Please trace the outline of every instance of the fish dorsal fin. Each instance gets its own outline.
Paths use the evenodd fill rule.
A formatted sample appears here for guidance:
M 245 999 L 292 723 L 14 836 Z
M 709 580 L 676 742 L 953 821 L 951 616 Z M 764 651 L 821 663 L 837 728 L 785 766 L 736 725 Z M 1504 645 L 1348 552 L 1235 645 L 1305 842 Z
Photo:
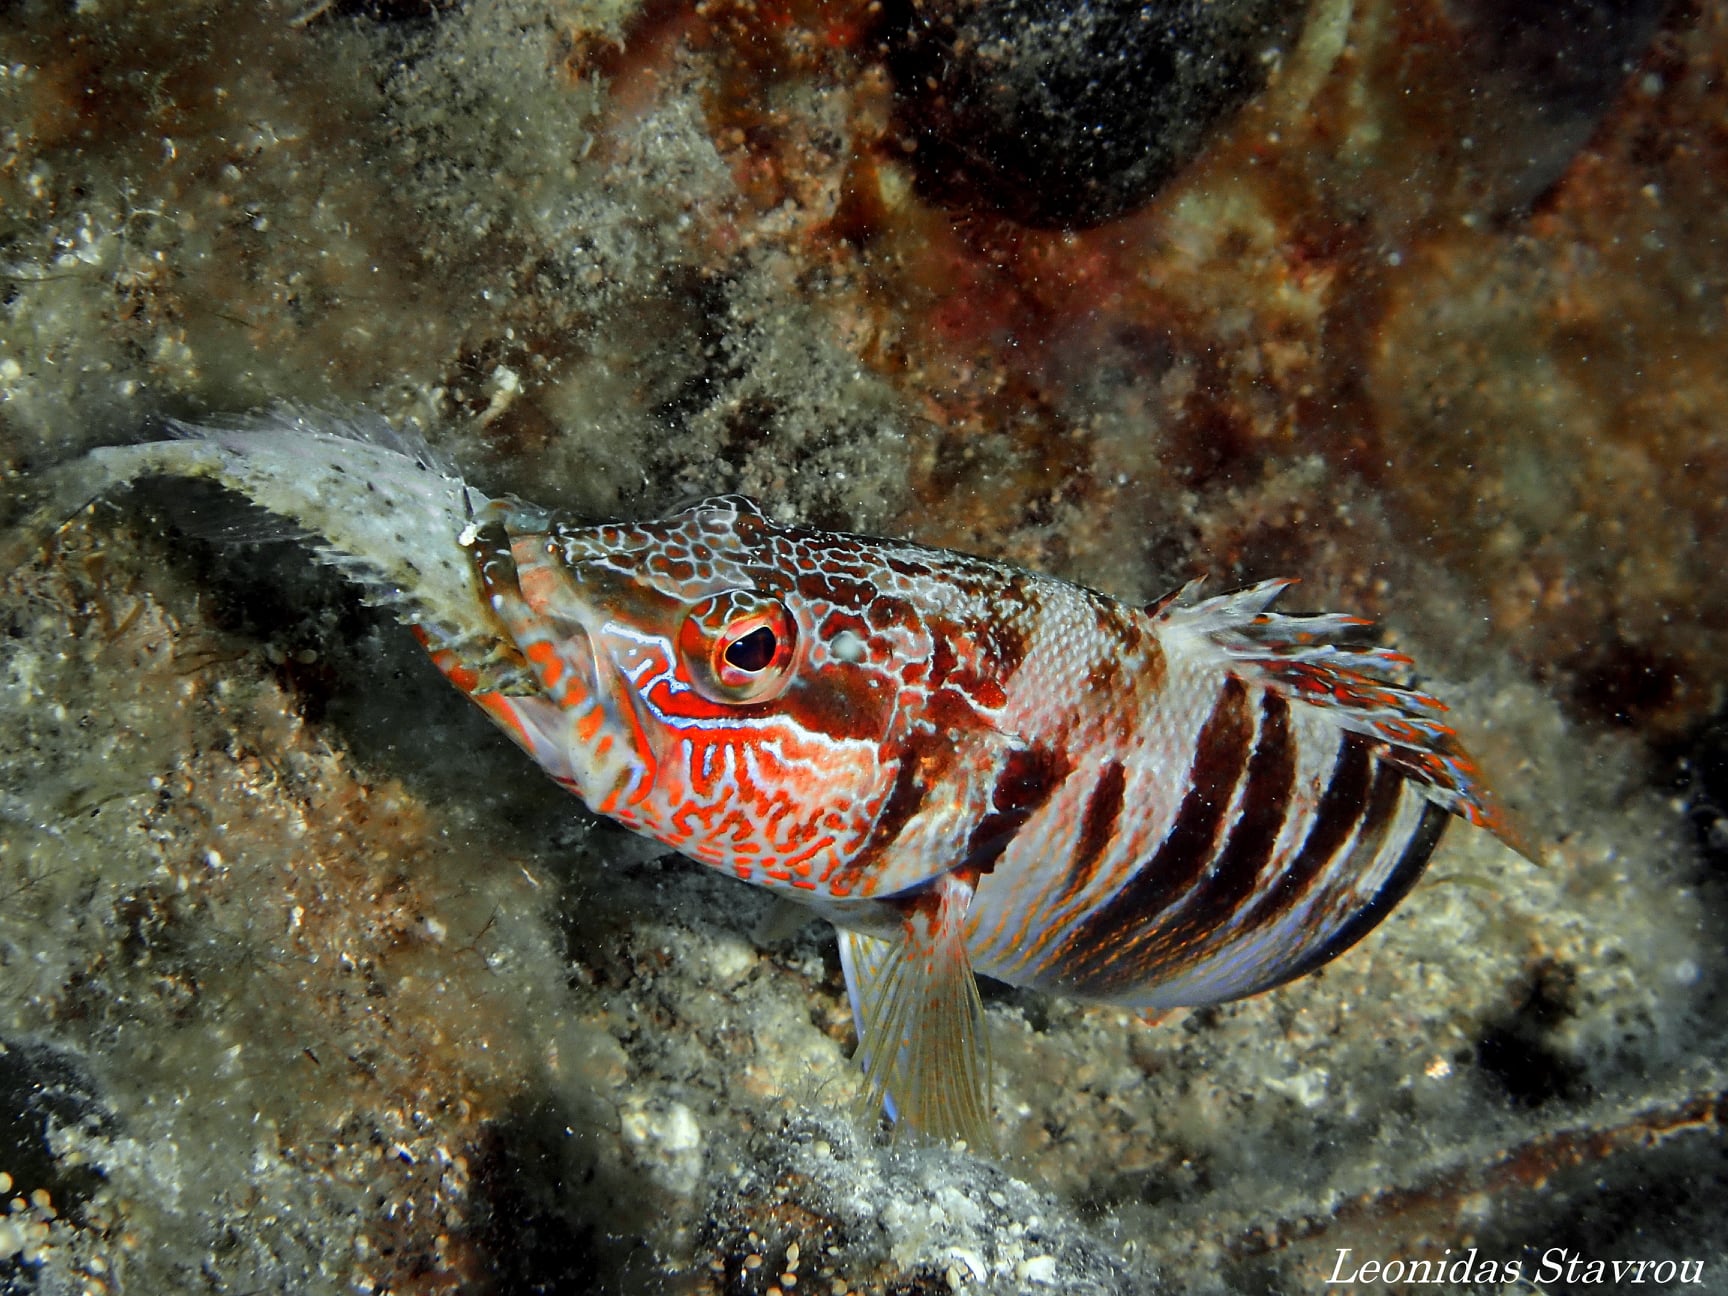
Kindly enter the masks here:
M 944 875 L 929 887 L 899 902 L 903 929 L 898 937 L 872 936 L 848 930 L 841 931 L 842 962 L 860 1041 L 857 1056 L 866 1073 L 867 1100 L 872 1110 L 884 1105 L 898 1129 L 941 1141 L 961 1139 L 977 1150 L 991 1147 L 990 1103 L 991 1067 L 982 1003 L 964 946 L 964 916 L 974 888 L 951 873 Z
M 1159 598 L 1145 605 L 1144 610 L 1147 615 L 1155 619 L 1160 618 L 1172 606 L 1189 602 L 1205 582 L 1207 576 L 1201 575 L 1168 592 Z
M 218 416 L 197 424 L 172 418 L 165 421 L 165 430 L 175 439 L 222 441 L 232 439 L 242 444 L 263 427 L 280 436 L 319 436 L 379 447 L 410 460 L 419 467 L 453 478 L 459 476 L 452 464 L 435 452 L 418 426 L 408 422 L 394 423 L 368 408 L 281 400 L 264 411 L 240 415 Z
M 1166 625 L 1204 635 L 1242 677 L 1256 679 L 1290 699 L 1325 710 L 1342 726 L 1386 743 L 1380 758 L 1405 773 L 1439 806 L 1487 830 L 1528 859 L 1536 859 L 1522 835 L 1488 793 L 1481 772 L 1459 742 L 1455 730 L 1438 718 L 1448 710 L 1437 698 L 1410 687 L 1405 678 L 1412 659 L 1391 649 L 1351 641 L 1373 622 L 1344 614 L 1288 615 L 1267 610 L 1295 580 L 1275 579 L 1184 606 L 1179 596 L 1193 591 L 1193 583 L 1158 605 L 1156 618 Z

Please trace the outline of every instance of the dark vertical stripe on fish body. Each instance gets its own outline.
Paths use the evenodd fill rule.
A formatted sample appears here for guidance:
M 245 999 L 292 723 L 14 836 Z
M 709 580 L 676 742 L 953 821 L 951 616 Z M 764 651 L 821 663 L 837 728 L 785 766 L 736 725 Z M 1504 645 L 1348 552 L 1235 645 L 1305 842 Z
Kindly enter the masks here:
M 847 895 L 856 890 L 871 866 L 891 850 L 910 822 L 922 808 L 935 778 L 940 774 L 933 760 L 925 758 L 917 747 L 912 747 L 903 755 L 893 783 L 862 850 L 830 882 L 837 895 Z
M 1169 974 L 1179 961 L 1189 964 L 1202 953 L 1204 938 L 1223 926 L 1260 887 L 1288 815 L 1295 789 L 1298 745 L 1290 730 L 1290 704 L 1278 693 L 1267 691 L 1263 696 L 1260 732 L 1248 768 L 1237 820 L 1207 873 L 1181 900 L 1181 907 L 1164 922 L 1142 927 L 1129 938 L 1121 954 L 1123 965 L 1134 968 L 1138 982 Z
M 965 867 L 984 873 L 990 872 L 1003 852 L 1032 815 L 1045 804 L 1072 768 L 1070 760 L 1052 748 L 1027 748 L 1009 753 L 997 775 L 991 791 L 990 808 L 969 835 L 962 862 Z
M 874 826 L 869 847 L 889 847 L 921 807 L 928 790 L 921 768 L 921 763 L 915 754 L 909 753 L 902 760 L 893 785 Z
M 1124 885 L 1081 922 L 1068 935 L 1050 963 L 1056 968 L 1051 983 L 1083 995 L 1105 996 L 1119 989 L 1133 971 L 1121 958 L 1132 935 L 1191 887 L 1214 856 L 1220 827 L 1248 763 L 1254 728 L 1243 682 L 1233 676 L 1227 679 L 1212 713 L 1199 734 L 1187 792 L 1171 826 L 1156 852 L 1133 868 Z
M 1367 809 L 1374 781 L 1373 740 L 1352 731 L 1343 734 L 1340 750 L 1301 847 L 1235 930 L 1239 937 L 1273 924 L 1309 894 L 1310 888 L 1349 839 Z
M 1354 912 L 1320 948 L 1305 958 L 1281 978 L 1281 982 L 1296 979 L 1322 966 L 1345 952 L 1379 924 L 1415 884 L 1438 845 L 1451 818 L 1449 813 L 1435 803 L 1424 801 L 1420 819 L 1404 846 L 1398 861 L 1373 897 Z
M 1083 811 L 1080 829 L 1061 889 L 1048 907 L 1048 912 L 1057 913 L 1085 890 L 1092 881 L 1114 835 L 1123 808 L 1126 777 L 1124 766 L 1114 759 L 1105 765 Z
M 1369 867 L 1384 846 L 1386 835 L 1396 817 L 1407 779 L 1399 770 L 1375 760 L 1372 785 L 1354 842 L 1341 854 L 1335 851 L 1311 888 L 1320 893 L 1349 889 L 1356 875 Z M 1305 975 L 1348 947 L 1337 943 L 1337 936 L 1354 925 L 1356 913 L 1344 914 L 1342 927 L 1330 931 L 1309 926 L 1291 938 L 1288 951 L 1292 959 L 1269 966 L 1266 977 L 1235 997 L 1246 997 Z M 1325 904 L 1312 921 L 1328 921 Z M 1356 929 L 1352 942 L 1368 931 L 1366 926 Z

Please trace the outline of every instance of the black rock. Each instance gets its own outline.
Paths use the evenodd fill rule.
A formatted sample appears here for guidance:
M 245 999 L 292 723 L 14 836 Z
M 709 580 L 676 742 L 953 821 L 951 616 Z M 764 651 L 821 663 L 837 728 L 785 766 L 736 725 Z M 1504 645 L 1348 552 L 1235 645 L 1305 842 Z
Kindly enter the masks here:
M 898 126 L 924 196 L 947 205 L 995 210 L 1031 226 L 1088 228 L 1136 209 L 1198 151 L 1212 132 L 1264 84 L 1270 51 L 1292 45 L 1307 7 L 1287 0 L 945 0 L 888 0 L 879 37 L 896 87 Z
M 1495 127 L 1478 145 L 1483 155 L 1479 165 L 1494 175 L 1496 207 L 1504 215 L 1520 215 L 1557 181 L 1577 151 L 1585 144 L 1639 61 L 1668 6 L 1668 0 L 1557 0 L 1536 6 L 1522 0 L 1446 0 L 1463 38 L 1461 69 Z
M 35 1189 L 46 1189 L 62 1215 L 88 1199 L 103 1177 L 93 1167 L 68 1165 L 56 1159 L 49 1144 L 50 1127 L 87 1126 L 108 1130 L 112 1118 L 95 1096 L 94 1084 L 75 1057 L 42 1042 L 0 1039 L 0 1168 L 12 1176 L 11 1195 L 27 1195 Z

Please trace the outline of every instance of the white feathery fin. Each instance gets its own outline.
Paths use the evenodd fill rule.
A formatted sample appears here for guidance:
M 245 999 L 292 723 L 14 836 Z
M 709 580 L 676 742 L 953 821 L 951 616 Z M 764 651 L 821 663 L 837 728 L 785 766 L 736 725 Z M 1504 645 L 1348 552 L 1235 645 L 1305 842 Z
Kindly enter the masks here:
M 30 486 L 37 506 L 0 535 L 0 569 L 19 564 L 51 540 L 62 524 L 97 497 L 146 477 L 204 479 L 226 488 L 287 523 L 317 556 L 362 588 L 369 601 L 389 608 L 423 633 L 430 649 L 457 651 L 488 691 L 534 692 L 534 683 L 480 594 L 468 556 L 457 541 L 477 510 L 490 502 L 439 461 L 416 431 L 396 428 L 373 413 L 284 404 L 270 410 L 203 425 L 170 422 L 173 439 L 96 449 L 86 456 L 38 474 Z M 540 521 L 537 511 L 503 502 L 511 521 Z
M 276 402 L 266 410 L 237 415 L 218 415 L 198 423 L 172 418 L 164 421 L 170 437 L 185 440 L 218 440 L 223 433 L 249 434 L 265 426 L 280 435 L 319 436 L 379 447 L 411 461 L 415 466 L 452 479 L 461 477 L 455 466 L 434 450 L 417 424 L 406 422 L 397 425 L 369 408 L 288 400 Z
M 872 1109 L 885 1105 L 899 1130 L 942 1141 L 961 1139 L 979 1151 L 991 1147 L 991 1069 L 983 1006 L 964 946 L 964 918 L 973 894 L 973 884 L 947 872 L 926 888 L 895 902 L 903 919 L 899 939 L 843 931 L 842 959 L 859 1031 L 858 1059 L 866 1072 L 868 1101 Z
M 1324 710 L 1341 726 L 1384 742 L 1379 758 L 1402 771 L 1437 805 L 1489 831 L 1526 858 L 1536 859 L 1523 837 L 1488 793 L 1482 774 L 1458 740 L 1455 730 L 1438 718 L 1448 709 L 1439 699 L 1410 687 L 1406 678 L 1412 659 L 1391 649 L 1348 641 L 1373 623 L 1367 619 L 1343 614 L 1287 615 L 1267 610 L 1295 580 L 1274 579 L 1195 603 L 1187 602 L 1200 582 L 1192 582 L 1148 608 L 1154 618 L 1170 628 L 1204 636 L 1241 677 L 1257 681 L 1293 700 Z

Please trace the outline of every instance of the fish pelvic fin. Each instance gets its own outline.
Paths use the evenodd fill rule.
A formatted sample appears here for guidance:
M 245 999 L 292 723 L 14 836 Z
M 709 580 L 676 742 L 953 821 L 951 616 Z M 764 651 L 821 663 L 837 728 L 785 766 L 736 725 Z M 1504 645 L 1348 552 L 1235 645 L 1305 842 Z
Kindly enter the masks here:
M 983 1152 L 992 1146 L 990 1105 L 991 1064 L 983 1007 L 964 944 L 964 917 L 973 893 L 973 885 L 950 872 L 914 894 L 893 902 L 900 910 L 903 928 L 897 938 L 842 931 L 842 961 L 860 1040 L 857 1056 L 865 1072 L 868 1109 L 886 1108 L 897 1131 L 939 1141 L 961 1140 Z
M 1405 773 L 1436 805 L 1488 831 L 1530 861 L 1539 862 L 1523 833 L 1489 793 L 1482 772 L 1460 743 L 1456 731 L 1440 718 L 1448 709 L 1439 699 L 1408 685 L 1412 659 L 1396 650 L 1351 641 L 1373 622 L 1345 614 L 1285 615 L 1268 609 L 1295 580 L 1275 579 L 1197 602 L 1186 602 L 1199 583 L 1193 582 L 1148 609 L 1155 620 L 1205 636 L 1243 679 L 1257 681 L 1296 701 L 1328 711 L 1340 725 L 1384 742 L 1379 759 Z

